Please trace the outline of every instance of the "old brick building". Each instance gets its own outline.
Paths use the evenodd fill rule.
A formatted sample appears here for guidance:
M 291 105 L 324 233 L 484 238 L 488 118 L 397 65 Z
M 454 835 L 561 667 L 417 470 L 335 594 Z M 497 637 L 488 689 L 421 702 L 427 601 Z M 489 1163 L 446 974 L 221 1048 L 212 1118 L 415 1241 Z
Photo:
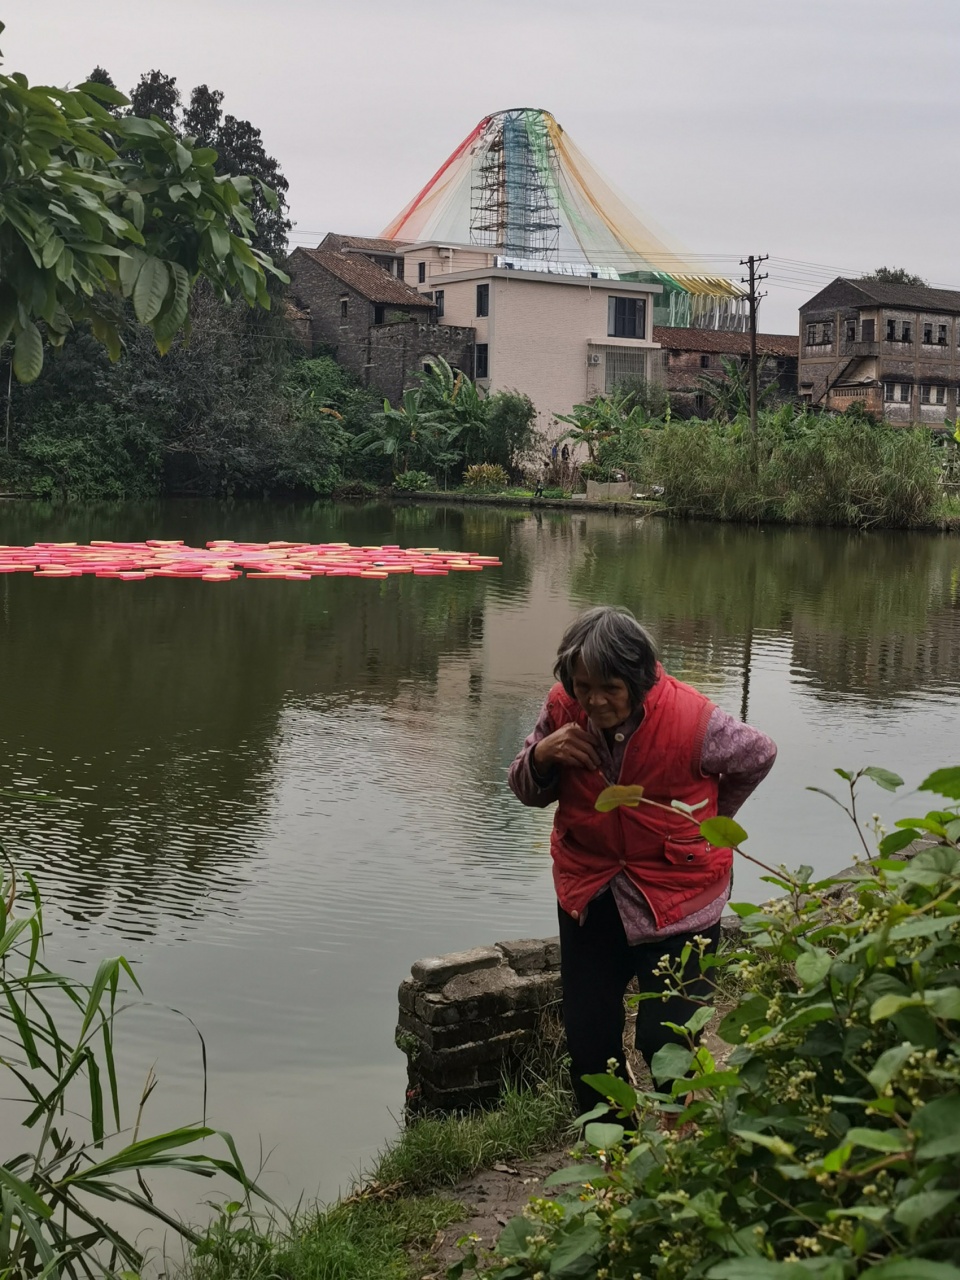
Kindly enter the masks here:
M 655 326 L 652 335 L 663 351 L 661 380 L 670 393 L 672 408 L 681 415 L 685 413 L 700 415 L 708 409 L 708 398 L 701 383 L 702 377 L 722 377 L 724 359 L 746 364 L 750 351 L 749 335 L 742 332 Z M 796 399 L 798 387 L 798 339 L 796 335 L 757 334 L 757 352 L 760 359 L 759 383 L 762 388 L 775 384 L 780 399 Z
M 890 422 L 921 422 L 936 426 L 957 416 L 960 379 L 960 291 L 838 278 L 800 308 L 800 396 L 813 405 L 839 412 L 856 402 Z
M 342 242 L 339 248 L 295 249 L 290 258 L 291 291 L 295 304 L 309 314 L 311 350 L 327 350 L 356 377 L 395 402 L 431 357 L 442 356 L 452 365 L 471 373 L 475 332 L 468 327 L 437 324 L 435 302 L 402 282 L 402 256 L 378 252 L 371 241 L 369 252 L 358 238 L 334 237 Z M 379 256 L 387 260 L 382 264 L 374 260 Z
M 409 242 L 379 238 L 351 236 L 331 232 L 326 234 L 318 247 L 319 250 L 341 253 L 349 257 L 361 256 L 366 258 L 400 280 L 404 280 L 404 259 L 403 250 Z

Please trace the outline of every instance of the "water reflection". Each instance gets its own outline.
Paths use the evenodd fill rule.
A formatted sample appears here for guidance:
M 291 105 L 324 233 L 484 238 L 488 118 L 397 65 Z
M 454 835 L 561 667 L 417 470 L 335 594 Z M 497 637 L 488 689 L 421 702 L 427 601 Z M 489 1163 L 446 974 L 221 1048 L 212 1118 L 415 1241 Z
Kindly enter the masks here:
M 22 505 L 0 506 L 0 541 L 167 538 L 395 542 L 499 554 L 504 568 L 442 579 L 205 585 L 194 582 L 38 581 L 24 575 L 0 577 L 0 786 L 57 793 L 61 804 L 3 800 L 0 831 L 67 924 L 53 935 L 72 960 L 115 949 L 103 930 L 121 935 L 153 999 L 186 1009 L 208 1036 L 220 1117 L 251 1144 L 284 1139 L 274 1164 L 287 1175 L 283 1196 L 330 1187 L 387 1135 L 402 1095 L 402 1062 L 392 1044 L 396 983 L 417 956 L 555 929 L 547 841 L 551 814 L 524 810 L 506 792 L 504 771 L 537 714 L 561 630 L 581 607 L 603 601 L 628 604 L 659 636 L 667 667 L 770 732 L 781 746 L 778 768 L 744 818 L 759 853 L 828 870 L 851 860 L 846 834 L 804 784 L 826 784 L 831 766 L 877 763 L 904 771 L 945 763 L 944 725 L 960 694 L 960 544 L 948 537 L 743 528 L 454 506 L 318 505 L 173 504 L 73 511 Z M 167 1055 L 167 1076 L 182 1083 L 167 1021 L 144 1013 L 129 1049 L 131 1071 Z M 343 1113 L 361 1117 L 338 1145 L 323 1140 Z M 740 896 L 765 891 L 738 870 Z

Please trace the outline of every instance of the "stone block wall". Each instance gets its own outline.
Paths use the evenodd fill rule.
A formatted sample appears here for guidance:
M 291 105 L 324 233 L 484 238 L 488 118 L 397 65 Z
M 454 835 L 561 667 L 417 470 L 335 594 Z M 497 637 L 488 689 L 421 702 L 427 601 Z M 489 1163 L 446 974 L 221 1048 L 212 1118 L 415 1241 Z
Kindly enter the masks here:
M 418 961 L 399 989 L 400 1014 L 395 1041 L 408 1058 L 407 1114 L 462 1111 L 495 1103 L 502 1091 L 503 1078 L 518 1078 L 523 1064 L 539 1045 L 545 1018 L 559 1015 L 560 985 L 558 938 L 512 941 Z
M 425 322 L 422 317 L 370 327 L 368 335 L 369 382 L 395 403 L 400 399 L 405 388 L 416 385 L 416 376 L 433 357 L 442 357 L 453 367 L 471 376 L 473 371 L 474 330 L 470 328 Z

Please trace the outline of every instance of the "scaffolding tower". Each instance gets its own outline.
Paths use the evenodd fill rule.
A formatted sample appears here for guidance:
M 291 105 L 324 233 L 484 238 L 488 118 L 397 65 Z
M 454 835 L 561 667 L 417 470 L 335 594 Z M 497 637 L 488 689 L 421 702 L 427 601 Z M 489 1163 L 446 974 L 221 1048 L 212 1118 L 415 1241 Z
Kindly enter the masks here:
M 506 256 L 527 259 L 555 260 L 559 257 L 560 215 L 556 189 L 552 176 L 555 160 L 552 143 L 542 114 L 516 109 L 497 114 L 487 121 L 484 142 L 476 151 L 477 162 L 472 175 L 470 237 L 473 244 L 497 249 Z

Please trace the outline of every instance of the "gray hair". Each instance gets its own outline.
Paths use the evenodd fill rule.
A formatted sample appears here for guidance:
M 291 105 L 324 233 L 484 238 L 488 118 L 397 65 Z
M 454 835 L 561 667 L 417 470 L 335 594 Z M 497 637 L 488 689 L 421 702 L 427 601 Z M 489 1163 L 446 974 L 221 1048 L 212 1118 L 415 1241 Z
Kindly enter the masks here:
M 655 641 L 629 610 L 620 607 L 600 606 L 584 612 L 565 631 L 559 647 L 554 674 L 568 694 L 573 697 L 573 669 L 579 657 L 591 675 L 605 680 L 620 679 L 626 684 L 634 708 L 641 704 L 649 690 L 656 684 L 658 655 Z

